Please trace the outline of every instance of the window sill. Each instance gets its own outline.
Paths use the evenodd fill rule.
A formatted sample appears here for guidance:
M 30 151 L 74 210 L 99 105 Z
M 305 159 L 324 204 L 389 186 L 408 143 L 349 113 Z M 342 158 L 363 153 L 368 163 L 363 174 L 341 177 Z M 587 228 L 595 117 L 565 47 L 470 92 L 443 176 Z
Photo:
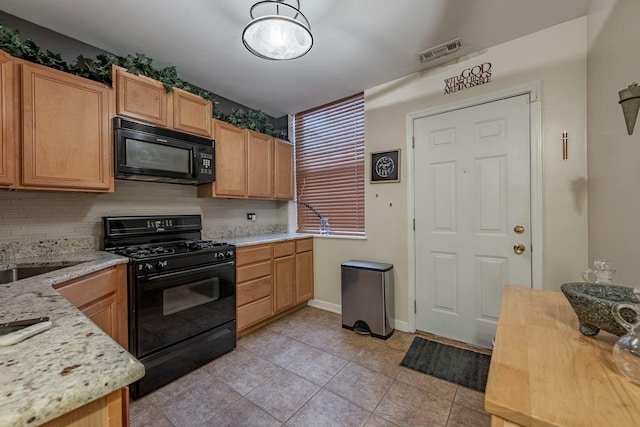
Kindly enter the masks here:
M 366 236 L 358 236 L 336 235 L 330 235 L 332 234 L 327 235 L 313 234 L 311 235 L 315 238 L 327 239 L 331 239 L 358 240 L 367 240 Z M 310 234 L 312 233 L 308 233 L 306 234 Z

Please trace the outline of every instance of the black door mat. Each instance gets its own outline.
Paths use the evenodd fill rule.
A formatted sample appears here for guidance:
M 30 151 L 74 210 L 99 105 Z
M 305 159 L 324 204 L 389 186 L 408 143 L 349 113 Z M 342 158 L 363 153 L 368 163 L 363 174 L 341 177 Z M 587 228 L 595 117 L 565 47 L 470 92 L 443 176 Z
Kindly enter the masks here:
M 482 392 L 485 391 L 491 356 L 443 344 L 422 338 L 416 336 L 402 361 L 401 365 L 416 371 L 420 372 Z

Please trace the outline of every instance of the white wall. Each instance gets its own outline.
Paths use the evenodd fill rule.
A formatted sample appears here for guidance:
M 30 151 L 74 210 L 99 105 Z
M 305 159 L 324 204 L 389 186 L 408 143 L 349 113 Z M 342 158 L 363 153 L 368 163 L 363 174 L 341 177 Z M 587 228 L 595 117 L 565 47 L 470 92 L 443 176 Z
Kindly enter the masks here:
M 365 170 L 369 170 L 369 153 L 394 148 L 402 148 L 402 182 L 395 184 L 366 184 L 366 240 L 352 240 L 321 238 L 315 239 L 315 299 L 337 306 L 341 303 L 340 286 L 340 263 L 351 258 L 394 263 L 395 273 L 395 318 L 402 322 L 408 321 L 408 234 L 406 146 L 406 116 L 410 113 L 520 85 L 538 81 L 542 82 L 543 240 L 543 288 L 558 289 L 562 283 L 578 279 L 587 262 L 586 137 L 586 16 L 495 47 L 460 62 L 413 75 L 365 91 L 365 133 L 366 157 Z M 459 74 L 463 69 L 486 62 L 492 62 L 493 82 L 444 96 L 444 79 Z M 569 132 L 569 160 L 562 160 L 561 136 L 564 129 Z
M 589 179 L 589 259 L 609 258 L 617 269 L 613 282 L 636 286 L 640 283 L 639 252 L 636 246 L 640 240 L 640 231 L 636 226 L 640 217 L 640 123 L 637 123 L 633 136 L 628 135 L 617 93 L 634 81 L 640 82 L 640 51 L 638 41 L 640 37 L 640 2 L 636 0 L 601 0 L 593 3 L 588 15 L 589 50 L 588 55 L 588 130 L 589 134 L 588 157 Z

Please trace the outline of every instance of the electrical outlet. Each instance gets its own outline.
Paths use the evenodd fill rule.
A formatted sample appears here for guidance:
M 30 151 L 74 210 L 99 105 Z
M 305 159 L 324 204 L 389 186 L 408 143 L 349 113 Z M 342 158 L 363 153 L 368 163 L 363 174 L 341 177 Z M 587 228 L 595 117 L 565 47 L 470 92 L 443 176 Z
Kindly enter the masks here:
M 258 220 L 257 219 L 257 215 L 254 213 L 247 213 L 247 220 L 254 221 Z

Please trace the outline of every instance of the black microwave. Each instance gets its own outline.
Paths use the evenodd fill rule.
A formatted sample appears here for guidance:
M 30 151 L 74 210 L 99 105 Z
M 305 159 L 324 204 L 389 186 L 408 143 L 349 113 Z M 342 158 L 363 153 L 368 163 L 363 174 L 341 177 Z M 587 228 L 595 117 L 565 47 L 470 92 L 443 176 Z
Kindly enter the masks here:
M 215 144 L 214 140 L 164 128 L 116 117 L 114 121 L 115 156 L 115 178 L 123 179 L 196 185 L 210 183 L 215 180 Z

